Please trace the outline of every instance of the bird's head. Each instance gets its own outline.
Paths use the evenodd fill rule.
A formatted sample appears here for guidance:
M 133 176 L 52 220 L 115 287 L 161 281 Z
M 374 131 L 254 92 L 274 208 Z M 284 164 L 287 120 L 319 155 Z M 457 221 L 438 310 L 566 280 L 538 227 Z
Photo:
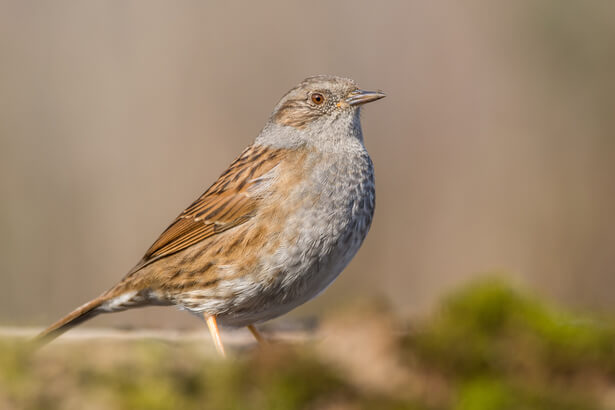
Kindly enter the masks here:
M 380 91 L 367 91 L 360 89 L 353 80 L 341 77 L 324 75 L 320 75 L 307 78 L 285 94 L 274 109 L 267 128 L 272 132 L 279 133 L 280 129 L 286 129 L 287 134 L 299 139 L 302 134 L 307 140 L 317 138 L 317 135 L 353 133 L 360 137 L 359 109 L 363 104 L 383 98 L 385 94 Z

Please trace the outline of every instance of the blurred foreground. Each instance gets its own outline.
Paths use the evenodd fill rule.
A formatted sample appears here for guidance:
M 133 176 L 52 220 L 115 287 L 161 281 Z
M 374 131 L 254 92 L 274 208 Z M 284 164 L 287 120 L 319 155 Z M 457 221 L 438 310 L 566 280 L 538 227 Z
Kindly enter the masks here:
M 253 349 L 251 343 L 235 348 L 229 360 L 223 361 L 212 355 L 210 340 L 191 337 L 172 339 L 104 339 L 83 341 L 67 338 L 60 340 L 31 357 L 15 339 L 6 338 L 0 342 L 0 408 L 89 409 L 123 408 L 130 409 L 435 409 L 615 409 L 615 322 L 572 314 L 546 304 L 499 281 L 483 279 L 447 297 L 431 317 L 403 326 L 381 306 L 356 306 L 339 313 L 322 324 L 312 340 L 299 343 L 275 343 L 265 349 Z

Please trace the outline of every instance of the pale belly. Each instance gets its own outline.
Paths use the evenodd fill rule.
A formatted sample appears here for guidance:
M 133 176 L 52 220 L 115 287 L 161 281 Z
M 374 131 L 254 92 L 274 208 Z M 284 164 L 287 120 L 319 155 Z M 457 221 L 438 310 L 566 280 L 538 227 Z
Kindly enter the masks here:
M 217 315 L 218 320 L 222 325 L 231 326 L 242 326 L 265 321 L 278 317 L 305 303 L 320 294 L 335 280 L 356 254 L 365 235 L 361 231 L 348 236 L 348 241 L 335 247 L 328 255 L 307 259 L 302 263 L 295 264 L 293 268 L 281 273 L 278 279 L 267 285 L 257 282 L 251 281 L 247 278 L 243 279 L 243 283 L 236 283 L 235 286 L 243 287 L 246 291 L 235 302 L 234 310 Z
M 239 327 L 269 320 L 284 314 L 315 297 L 329 286 L 348 264 L 358 251 L 369 229 L 373 212 L 373 189 L 365 194 L 372 195 L 371 199 L 359 197 L 354 201 L 346 201 L 346 206 L 337 208 L 337 212 L 325 211 L 321 209 L 310 209 L 306 215 L 297 215 L 296 221 L 302 221 L 294 230 L 289 228 L 283 236 L 296 239 L 292 241 L 283 239 L 281 243 L 294 243 L 294 246 L 281 246 L 269 256 L 265 257 L 253 272 L 230 279 L 220 281 L 215 289 L 195 290 L 179 296 L 174 302 L 177 306 L 200 316 L 204 313 L 216 316 L 220 325 Z M 329 218 L 317 217 L 326 214 Z

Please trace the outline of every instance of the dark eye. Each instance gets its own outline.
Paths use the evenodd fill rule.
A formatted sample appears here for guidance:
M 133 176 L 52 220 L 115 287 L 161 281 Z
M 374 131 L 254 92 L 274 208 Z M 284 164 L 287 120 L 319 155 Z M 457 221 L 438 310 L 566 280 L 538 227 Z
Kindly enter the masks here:
M 312 102 L 318 105 L 322 104 L 325 100 L 324 96 L 320 93 L 313 93 L 312 95 L 311 93 L 311 98 Z

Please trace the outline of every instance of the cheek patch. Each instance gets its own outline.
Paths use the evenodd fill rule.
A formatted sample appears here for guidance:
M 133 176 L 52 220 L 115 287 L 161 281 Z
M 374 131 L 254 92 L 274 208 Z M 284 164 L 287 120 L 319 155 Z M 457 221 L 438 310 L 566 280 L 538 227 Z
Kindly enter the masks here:
M 303 100 L 289 100 L 284 103 L 273 116 L 273 121 L 279 125 L 290 126 L 300 129 L 304 128 L 310 123 L 322 115 L 320 111 L 312 108 Z

